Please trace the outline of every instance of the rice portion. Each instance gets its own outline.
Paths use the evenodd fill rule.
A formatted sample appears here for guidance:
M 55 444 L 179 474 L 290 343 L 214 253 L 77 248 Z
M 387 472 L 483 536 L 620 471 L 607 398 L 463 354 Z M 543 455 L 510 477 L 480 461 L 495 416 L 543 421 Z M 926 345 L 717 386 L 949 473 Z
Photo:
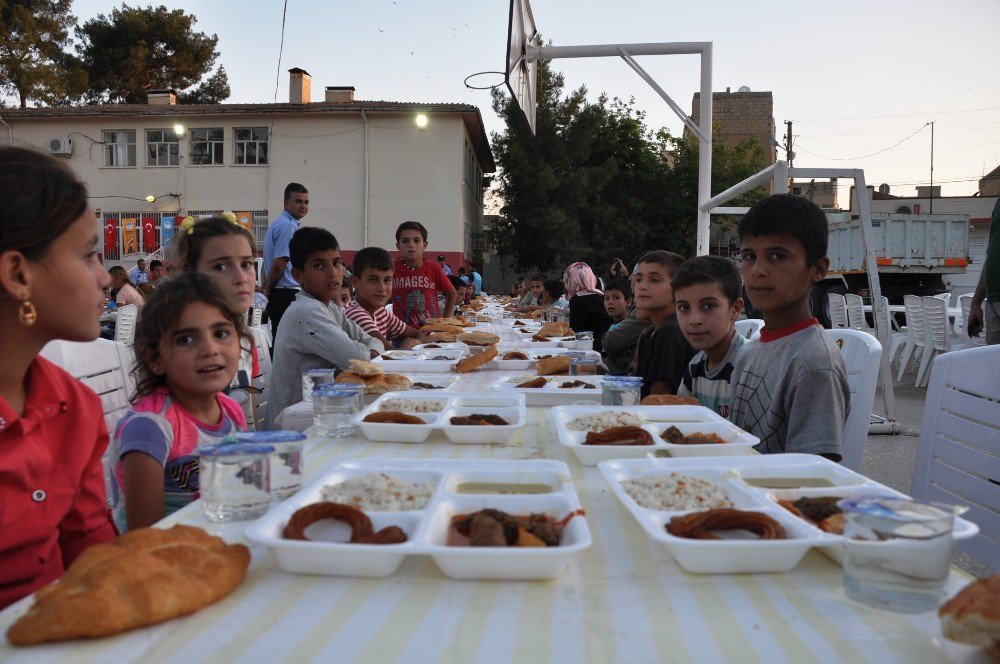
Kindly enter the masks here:
M 380 411 L 416 413 L 422 413 L 439 412 L 443 410 L 446 404 L 446 401 L 433 401 L 421 399 L 411 399 L 395 398 L 393 399 L 388 399 L 380 405 Z
M 732 507 L 721 487 L 709 481 L 676 473 L 663 476 L 651 476 L 622 481 L 621 485 L 627 494 L 641 507 L 659 511 L 675 511 L 726 508 Z
M 580 416 L 566 424 L 566 429 L 574 431 L 591 431 L 600 432 L 610 428 L 625 426 L 642 426 L 643 420 L 638 416 L 630 413 L 620 412 L 603 412 L 595 414 Z
M 408 483 L 384 474 L 371 474 L 364 477 L 349 479 L 337 484 L 323 487 L 322 496 L 325 501 L 348 505 L 363 511 L 386 512 L 419 510 L 424 508 L 433 494 L 436 487 L 436 481 Z

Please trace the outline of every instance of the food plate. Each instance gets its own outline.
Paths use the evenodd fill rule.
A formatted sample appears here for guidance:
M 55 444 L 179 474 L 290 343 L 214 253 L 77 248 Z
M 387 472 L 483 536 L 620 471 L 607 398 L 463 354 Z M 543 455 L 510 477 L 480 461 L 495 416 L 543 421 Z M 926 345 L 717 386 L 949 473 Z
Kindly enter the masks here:
M 467 353 L 468 347 L 466 344 L 458 342 L 430 342 L 414 346 L 412 350 L 417 351 L 453 350 L 460 350 Z
M 573 451 L 584 465 L 595 465 L 607 459 L 644 457 L 651 454 L 674 456 L 724 456 L 749 454 L 752 447 L 759 443 L 759 439 L 744 431 L 708 408 L 701 406 L 632 406 L 620 407 L 573 405 L 554 407 L 551 413 L 560 442 Z M 579 417 L 606 415 L 618 413 L 628 414 L 641 420 L 640 426 L 651 434 L 653 445 L 583 445 L 587 432 L 571 430 L 568 425 Z M 693 433 L 716 434 L 726 442 L 722 444 L 704 444 L 678 445 L 667 442 L 659 437 L 670 426 L 676 426 L 685 436 Z M 616 426 L 613 422 L 606 426 Z
M 270 548 L 280 569 L 292 573 L 368 577 L 390 576 L 407 555 L 430 555 L 446 577 L 461 579 L 527 580 L 555 578 L 591 544 L 591 535 L 565 463 L 546 460 L 420 460 L 372 458 L 344 462 L 331 469 L 247 528 L 246 534 L 249 540 Z M 313 541 L 283 539 L 282 531 L 293 513 L 302 507 L 323 500 L 323 487 L 380 473 L 406 483 L 430 483 L 432 494 L 423 509 L 381 512 L 361 507 L 376 529 L 395 524 L 405 531 L 409 539 L 402 544 L 380 545 L 350 544 L 347 526 L 331 520 L 317 522 L 305 530 Z M 559 546 L 544 547 L 459 547 L 446 545 L 451 517 L 491 507 L 517 516 L 541 513 L 559 521 L 576 512 L 563 529 Z M 520 488 L 544 493 L 509 494 L 501 492 Z M 464 492 L 467 486 L 475 493 Z
M 414 351 L 387 351 L 372 361 L 382 367 L 384 371 L 395 373 L 417 372 L 430 373 L 442 373 L 449 372 L 462 357 L 458 350 L 444 349 L 428 349 L 430 350 Z M 384 359 L 389 356 L 393 359 Z
M 734 457 L 661 459 L 657 458 L 605 460 L 598 466 L 613 492 L 651 538 L 664 544 L 676 561 L 687 571 L 697 573 L 738 573 L 783 572 L 794 568 L 810 548 L 817 547 L 839 563 L 843 554 L 843 537 L 825 532 L 779 505 L 777 501 L 779 495 L 889 495 L 903 495 L 820 456 L 790 453 L 786 454 Z M 780 540 L 739 539 L 699 540 L 673 536 L 665 530 L 672 517 L 697 510 L 691 509 L 653 509 L 642 507 L 626 491 L 621 482 L 641 478 L 666 476 L 673 472 L 711 482 L 720 488 L 735 509 L 767 513 L 785 528 L 788 538 Z M 748 484 L 761 479 L 783 479 L 789 483 L 828 482 L 830 486 L 793 489 L 771 489 Z M 955 517 L 954 539 L 971 537 L 978 533 L 978 526 L 964 519 Z
M 502 343 L 498 345 L 498 359 L 493 360 L 493 364 L 496 369 L 505 370 L 527 371 L 533 369 L 539 356 L 564 355 L 572 350 L 558 347 L 549 347 L 541 348 L 521 342 L 515 345 Z M 528 356 L 529 360 L 501 360 L 504 354 L 512 351 L 518 351 Z M 585 353 L 586 358 L 600 359 L 600 353 L 593 351 L 577 351 Z
M 454 391 L 457 387 L 460 377 L 455 375 L 445 374 L 413 374 L 409 373 L 405 375 L 412 383 L 410 391 L 426 391 L 430 393 Z M 418 387 L 419 383 L 431 387 Z
M 526 422 L 525 397 L 517 394 L 478 393 L 474 392 L 457 395 L 453 391 L 438 395 L 425 390 L 388 393 L 377 399 L 355 416 L 353 422 L 369 440 L 377 442 L 418 443 L 425 442 L 434 430 L 441 430 L 451 443 L 487 444 L 498 444 L 507 442 L 515 430 L 523 427 Z M 384 410 L 394 410 L 392 400 L 405 399 L 408 403 L 400 412 L 414 415 L 424 420 L 425 424 L 409 424 L 365 422 L 364 418 L 372 413 Z M 498 415 L 508 421 L 509 425 L 454 425 L 450 423 L 451 417 L 474 414 Z
M 542 377 L 546 382 L 545 387 L 533 388 L 519 388 L 517 385 L 540 377 L 534 375 L 504 376 L 491 383 L 491 388 L 502 393 L 511 392 L 525 396 L 527 406 L 543 406 L 566 405 L 582 400 L 589 400 L 600 404 L 603 380 L 603 376 L 552 376 Z M 580 387 L 566 388 L 561 386 L 575 381 L 583 382 L 592 387 Z

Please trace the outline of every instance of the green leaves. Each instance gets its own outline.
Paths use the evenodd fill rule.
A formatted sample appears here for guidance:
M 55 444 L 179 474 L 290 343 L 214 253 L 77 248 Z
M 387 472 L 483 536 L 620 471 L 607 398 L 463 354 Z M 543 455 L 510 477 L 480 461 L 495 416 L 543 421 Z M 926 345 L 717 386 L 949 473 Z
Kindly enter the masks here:
M 70 32 L 77 20 L 70 12 L 71 0 L 0 0 L 0 90 L 17 97 L 21 107 L 25 108 L 29 100 L 52 104 L 63 103 L 68 98 L 76 97 L 85 89 L 87 78 L 78 59 L 65 51 L 69 44 Z

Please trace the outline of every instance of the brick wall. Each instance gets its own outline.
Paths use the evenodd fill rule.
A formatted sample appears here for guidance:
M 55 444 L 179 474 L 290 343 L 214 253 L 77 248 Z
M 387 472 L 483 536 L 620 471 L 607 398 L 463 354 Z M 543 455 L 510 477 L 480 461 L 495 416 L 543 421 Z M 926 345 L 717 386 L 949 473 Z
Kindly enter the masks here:
M 771 141 L 775 136 L 775 124 L 773 114 L 773 98 L 771 92 L 714 92 L 713 97 L 713 124 L 717 130 L 712 140 L 724 140 L 727 144 L 735 145 L 749 138 L 756 138 L 764 149 L 769 165 L 776 160 L 776 150 Z M 691 117 L 697 122 L 700 115 L 700 93 L 694 93 L 693 97 Z

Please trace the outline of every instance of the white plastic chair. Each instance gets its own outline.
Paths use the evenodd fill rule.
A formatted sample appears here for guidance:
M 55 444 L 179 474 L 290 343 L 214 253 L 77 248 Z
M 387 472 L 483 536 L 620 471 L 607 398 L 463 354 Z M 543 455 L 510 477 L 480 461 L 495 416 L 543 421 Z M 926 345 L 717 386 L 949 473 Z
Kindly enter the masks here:
M 119 307 L 117 311 L 116 327 L 115 331 L 116 341 L 130 348 L 133 345 L 135 333 L 136 322 L 138 314 L 138 305 L 131 304 Z
M 986 345 L 985 336 L 985 325 L 980 334 L 975 337 L 969 337 L 967 327 L 970 314 L 973 295 L 968 293 L 962 295 L 958 298 L 962 316 L 962 325 L 957 327 L 956 332 L 966 347 L 980 347 Z
M 827 297 L 831 323 L 834 329 L 843 329 L 848 327 L 848 315 L 844 295 L 837 293 L 827 293 Z
M 865 320 L 863 299 L 857 295 L 848 293 L 844 295 L 845 305 L 847 313 L 847 327 L 859 331 L 865 331 L 868 327 Z
M 270 350 L 268 343 L 269 335 L 260 327 L 250 327 L 250 331 L 253 336 L 261 372 L 259 376 L 252 379 L 252 386 L 260 390 L 259 394 L 253 395 L 253 399 L 255 411 L 255 420 L 258 426 L 264 421 L 268 396 L 268 387 L 272 365 Z
M 881 298 L 883 306 L 881 315 L 877 307 L 873 307 L 873 315 L 880 318 L 881 327 L 888 331 L 889 352 L 889 356 L 888 360 L 890 364 L 896 359 L 897 354 L 900 354 L 905 346 L 907 335 L 905 330 L 897 332 L 892 329 L 888 298 L 883 295 Z M 873 335 L 877 330 L 872 330 Z
M 924 351 L 920 362 L 920 366 L 915 383 L 915 387 L 926 387 L 930 366 L 936 355 L 950 351 L 950 335 L 947 308 L 947 302 L 942 298 L 934 296 L 924 296 L 922 300 L 926 338 Z
M 985 562 L 995 571 L 1000 565 L 1000 514 L 996 511 L 1000 501 L 1000 383 L 1000 346 L 987 346 L 952 352 L 937 358 L 932 369 L 926 399 L 911 494 L 917 499 L 967 506 L 969 510 L 965 517 L 979 525 L 981 535 L 958 543 L 961 549 Z
M 897 376 L 897 382 L 902 381 L 903 376 L 909 367 L 911 360 L 917 361 L 924 352 L 926 342 L 925 327 L 922 301 L 920 296 L 912 295 L 904 295 L 904 308 L 906 320 L 906 340 L 901 359 Z
M 759 332 L 764 326 L 764 321 L 760 319 L 745 319 L 736 321 L 735 325 L 736 331 L 746 339 L 750 339 L 759 336 Z
M 842 436 L 843 446 L 843 456 L 841 464 L 853 470 L 859 471 L 867 438 L 879 374 L 882 347 L 878 339 L 870 334 L 849 329 L 828 331 L 831 336 L 840 348 L 846 369 L 851 400 Z

